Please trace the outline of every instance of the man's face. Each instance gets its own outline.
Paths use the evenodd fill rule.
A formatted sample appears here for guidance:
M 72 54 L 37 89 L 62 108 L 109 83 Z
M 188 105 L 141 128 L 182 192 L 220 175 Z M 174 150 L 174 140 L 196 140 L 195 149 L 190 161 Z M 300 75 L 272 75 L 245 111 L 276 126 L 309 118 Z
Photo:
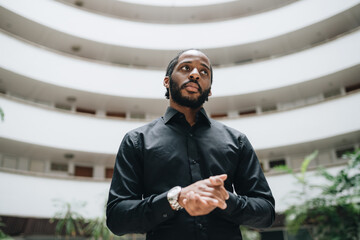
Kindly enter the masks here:
M 189 107 L 195 109 L 201 107 L 211 94 L 211 79 L 210 62 L 208 58 L 202 53 L 198 51 L 194 50 L 190 50 L 185 52 L 180 56 L 172 74 L 169 79 L 170 99 L 182 106 Z

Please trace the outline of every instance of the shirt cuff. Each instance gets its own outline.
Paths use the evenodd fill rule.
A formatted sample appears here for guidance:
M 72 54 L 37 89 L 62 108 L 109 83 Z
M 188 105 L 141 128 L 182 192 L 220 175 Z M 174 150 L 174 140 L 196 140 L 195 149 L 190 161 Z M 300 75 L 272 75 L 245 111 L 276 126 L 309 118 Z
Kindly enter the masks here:
M 176 213 L 175 212 L 171 207 L 168 201 L 167 196 L 168 191 L 167 191 L 163 193 L 159 195 L 158 195 L 153 199 L 152 206 L 154 210 L 155 214 L 155 218 L 160 222 L 162 222 L 168 219 L 174 215 Z
M 222 211 L 225 213 L 231 215 L 235 209 L 239 208 L 238 207 L 243 205 L 243 201 L 242 198 L 239 198 L 238 195 L 237 195 L 233 193 L 228 191 L 229 197 L 229 198 L 230 199 L 226 200 L 227 208 Z

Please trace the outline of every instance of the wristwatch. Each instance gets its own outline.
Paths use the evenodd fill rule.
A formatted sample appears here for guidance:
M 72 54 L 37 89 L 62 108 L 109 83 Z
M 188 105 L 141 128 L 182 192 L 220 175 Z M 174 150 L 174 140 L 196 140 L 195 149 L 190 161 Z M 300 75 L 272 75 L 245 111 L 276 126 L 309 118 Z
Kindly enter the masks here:
M 179 186 L 175 186 L 177 187 L 174 187 L 168 191 L 167 196 L 168 201 L 172 208 L 177 211 L 181 209 L 183 209 L 183 207 L 179 204 L 178 199 L 180 193 L 182 188 Z

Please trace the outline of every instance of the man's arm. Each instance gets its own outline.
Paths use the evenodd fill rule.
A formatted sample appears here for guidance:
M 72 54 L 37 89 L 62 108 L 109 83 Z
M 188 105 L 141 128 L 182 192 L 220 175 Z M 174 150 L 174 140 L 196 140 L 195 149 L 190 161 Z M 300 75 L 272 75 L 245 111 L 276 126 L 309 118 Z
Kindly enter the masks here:
M 174 212 L 170 206 L 167 199 L 167 192 L 157 195 L 152 195 L 144 199 L 141 198 L 144 192 L 143 179 L 142 155 L 137 142 L 137 139 L 127 134 L 124 138 L 120 146 L 116 159 L 112 181 L 110 189 L 106 212 L 107 216 L 107 225 L 112 232 L 118 235 L 122 235 L 128 233 L 145 233 L 173 216 Z
M 250 143 L 244 134 L 240 142 L 240 150 L 238 167 L 235 178 L 233 181 L 236 194 L 229 191 L 229 198 L 226 202 L 228 207 L 222 211 L 217 211 L 217 213 L 229 220 L 237 224 L 260 228 L 263 228 L 271 226 L 275 217 L 275 201 L 261 168 L 257 157 Z
M 119 149 L 116 160 L 107 206 L 107 225 L 112 232 L 118 235 L 122 235 L 128 233 L 142 233 L 147 232 L 173 216 L 175 212 L 171 207 L 167 199 L 167 192 L 157 195 L 152 195 L 148 198 L 142 199 L 142 195 L 144 191 L 143 182 L 143 178 L 142 155 L 136 137 L 127 134 L 124 138 Z M 226 175 L 221 176 L 215 176 L 222 180 L 216 184 L 212 184 L 210 179 L 201 180 L 182 189 L 182 193 L 179 198 L 179 202 L 189 214 L 194 216 L 205 215 L 212 211 L 217 207 L 224 209 L 226 205 L 225 201 L 229 196 L 224 187 L 223 181 L 226 179 Z M 184 199 L 187 199 L 187 203 L 184 203 Z

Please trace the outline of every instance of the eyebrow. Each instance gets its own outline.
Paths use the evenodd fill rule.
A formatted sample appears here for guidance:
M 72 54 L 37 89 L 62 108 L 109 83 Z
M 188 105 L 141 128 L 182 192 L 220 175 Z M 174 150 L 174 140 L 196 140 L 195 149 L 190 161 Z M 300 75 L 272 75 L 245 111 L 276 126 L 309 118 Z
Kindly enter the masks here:
M 200 64 L 203 66 L 209 70 L 210 70 L 210 69 L 206 64 L 202 63 Z M 192 63 L 192 61 L 183 61 L 185 62 L 181 62 L 180 64 L 187 63 Z

